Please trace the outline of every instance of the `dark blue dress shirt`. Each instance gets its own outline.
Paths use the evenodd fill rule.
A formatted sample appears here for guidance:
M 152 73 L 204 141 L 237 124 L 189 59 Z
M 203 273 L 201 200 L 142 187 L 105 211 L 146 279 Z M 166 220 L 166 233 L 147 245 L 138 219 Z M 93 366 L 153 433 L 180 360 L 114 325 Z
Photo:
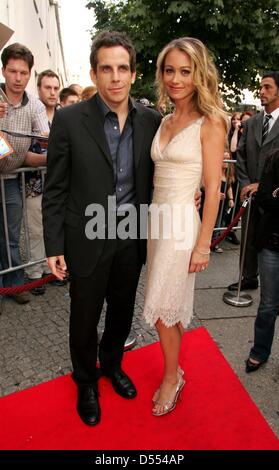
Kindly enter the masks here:
M 136 110 L 135 106 L 129 98 L 129 112 L 123 129 L 121 133 L 117 114 L 110 109 L 102 99 L 98 93 L 97 96 L 97 102 L 102 114 L 104 118 L 104 129 L 111 156 L 113 166 L 116 192 L 115 192 L 117 208 L 118 209 L 120 205 L 136 205 L 136 193 L 134 179 L 134 163 L 133 140 L 133 122 L 132 117 Z

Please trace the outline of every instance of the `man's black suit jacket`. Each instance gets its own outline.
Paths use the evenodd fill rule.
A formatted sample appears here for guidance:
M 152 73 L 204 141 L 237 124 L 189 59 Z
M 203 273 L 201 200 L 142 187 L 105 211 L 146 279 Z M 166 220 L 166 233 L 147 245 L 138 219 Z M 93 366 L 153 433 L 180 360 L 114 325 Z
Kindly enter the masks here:
M 241 188 L 252 183 L 259 182 L 261 177 L 266 158 L 271 152 L 279 147 L 279 117 L 274 123 L 263 144 L 262 143 L 262 132 L 264 116 L 264 112 L 263 111 L 244 121 L 244 129 L 237 148 L 237 164 L 236 162 L 237 177 Z
M 83 277 L 89 276 L 93 271 L 104 248 L 105 239 L 98 239 L 90 240 L 86 237 L 85 230 L 86 225 L 90 218 L 84 214 L 87 207 L 93 203 L 101 205 L 105 210 L 107 222 L 107 206 L 108 196 L 115 195 L 115 181 L 112 161 L 104 130 L 104 119 L 96 101 L 96 96 L 89 100 L 62 109 L 57 111 L 50 131 L 47 162 L 47 173 L 44 190 L 43 201 L 43 217 L 45 248 L 47 257 L 53 256 L 64 255 L 70 273 Z M 153 138 L 160 124 L 161 116 L 155 111 L 135 102 L 136 110 L 133 116 L 134 176 L 137 198 L 137 204 L 149 204 L 151 195 L 153 174 L 153 163 L 150 155 L 150 151 Z M 142 263 L 146 258 L 146 241 L 142 239 L 139 244 Z
M 255 234 L 255 239 L 254 243 L 257 250 L 260 251 L 269 245 L 269 241 L 273 233 L 279 234 L 279 197 L 273 197 L 272 192 L 279 187 L 279 151 L 277 150 L 269 155 L 266 160 L 256 197 L 256 208 L 259 210 L 256 212 L 257 218 L 257 230 Z

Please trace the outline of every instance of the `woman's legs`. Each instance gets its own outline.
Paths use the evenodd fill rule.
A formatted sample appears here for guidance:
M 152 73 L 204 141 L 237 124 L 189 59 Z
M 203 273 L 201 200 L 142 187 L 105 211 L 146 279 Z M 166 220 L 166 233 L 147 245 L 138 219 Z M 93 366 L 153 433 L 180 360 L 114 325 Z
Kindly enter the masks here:
M 164 361 L 164 374 L 161 386 L 160 387 L 157 401 L 154 405 L 153 411 L 158 414 L 164 411 L 164 404 L 171 402 L 174 400 L 176 394 L 179 378 L 181 381 L 181 376 L 178 372 L 179 360 L 181 341 L 184 330 L 180 323 L 171 327 L 166 327 L 159 319 L 156 324 L 156 328 L 158 332 L 160 340 L 160 345 L 163 353 Z
M 181 340 L 184 334 L 185 330 L 181 323 L 178 323 L 177 326 L 179 330 L 181 336 Z

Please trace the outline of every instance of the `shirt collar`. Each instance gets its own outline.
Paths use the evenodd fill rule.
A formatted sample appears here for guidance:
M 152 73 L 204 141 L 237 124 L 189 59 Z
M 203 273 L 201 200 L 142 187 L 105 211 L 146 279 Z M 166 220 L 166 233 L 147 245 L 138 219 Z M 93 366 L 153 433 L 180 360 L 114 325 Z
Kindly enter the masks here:
M 13 107 L 26 106 L 29 101 L 28 96 L 26 92 L 27 91 L 24 91 L 21 103 Z M 5 83 L 1 83 L 0 86 L 4 92 L 6 92 Z
M 107 105 L 103 100 L 99 94 L 98 92 L 96 95 L 97 104 L 105 120 L 109 113 L 111 113 L 115 114 Z M 136 111 L 136 107 L 132 99 L 129 96 L 128 104 L 129 114 Z
M 270 113 L 266 113 L 265 109 L 264 112 L 264 117 L 268 114 L 270 114 L 271 115 L 273 120 L 275 121 L 279 116 L 279 107 L 277 108 L 272 112 Z

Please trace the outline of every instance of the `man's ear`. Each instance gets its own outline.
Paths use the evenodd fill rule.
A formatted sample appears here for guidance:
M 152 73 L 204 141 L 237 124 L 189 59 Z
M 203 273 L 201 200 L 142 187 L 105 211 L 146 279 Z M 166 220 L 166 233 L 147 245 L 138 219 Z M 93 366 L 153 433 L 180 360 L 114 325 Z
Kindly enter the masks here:
M 136 72 L 133 72 L 132 74 L 132 78 L 131 83 L 134 84 L 136 79 Z

